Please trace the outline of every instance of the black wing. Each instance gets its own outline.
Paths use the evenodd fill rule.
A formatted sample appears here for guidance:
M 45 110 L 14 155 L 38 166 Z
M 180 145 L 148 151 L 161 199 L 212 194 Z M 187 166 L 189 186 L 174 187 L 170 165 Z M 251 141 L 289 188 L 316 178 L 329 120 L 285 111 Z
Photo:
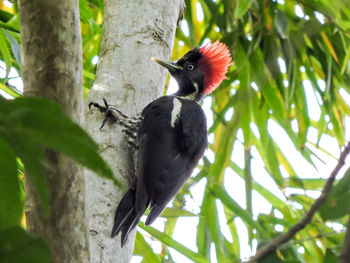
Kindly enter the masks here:
M 206 118 L 200 106 L 195 102 L 178 98 L 182 102 L 180 116 L 174 127 L 170 126 L 171 120 L 171 112 L 173 108 L 173 101 L 175 97 L 171 96 L 166 96 L 158 99 L 147 106 L 143 112 L 143 120 L 140 127 L 139 134 L 140 143 L 135 206 L 136 212 L 143 211 L 150 203 L 151 207 L 151 211 L 145 223 L 150 225 L 162 211 L 168 203 L 177 193 L 191 174 L 204 152 L 207 145 L 207 137 Z

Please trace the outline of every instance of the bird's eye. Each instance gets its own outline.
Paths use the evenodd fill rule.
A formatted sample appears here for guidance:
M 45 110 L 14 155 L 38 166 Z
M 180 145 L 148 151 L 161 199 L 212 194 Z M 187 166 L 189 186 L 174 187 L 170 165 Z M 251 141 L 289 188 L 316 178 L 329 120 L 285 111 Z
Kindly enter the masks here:
M 194 66 L 190 64 L 187 66 L 188 70 L 193 70 L 194 68 Z

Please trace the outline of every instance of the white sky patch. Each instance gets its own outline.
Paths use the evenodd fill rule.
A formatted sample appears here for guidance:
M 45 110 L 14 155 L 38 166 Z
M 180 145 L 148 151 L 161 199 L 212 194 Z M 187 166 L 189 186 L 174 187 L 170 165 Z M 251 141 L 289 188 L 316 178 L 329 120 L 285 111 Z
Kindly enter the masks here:
M 252 161 L 256 162 L 255 164 L 261 167 L 262 168 L 264 168 L 264 162 L 255 146 L 253 145 L 252 144 L 251 150 L 251 154 L 253 158 Z
M 286 68 L 285 61 L 280 57 L 277 58 L 277 62 L 278 62 L 281 73 L 286 73 Z
M 131 263 L 141 263 L 143 259 L 141 256 L 133 255 L 132 260 L 131 258 Z
M 345 139 L 346 141 L 350 141 L 350 117 L 348 116 L 346 116 L 345 119 Z
M 244 141 L 243 130 L 240 128 L 237 130 L 236 139 L 238 139 L 242 144 Z
M 14 99 L 14 98 L 2 90 L 0 90 L 0 95 L 6 99 Z
M 312 165 L 308 163 L 296 149 L 293 143 L 289 137 L 286 133 L 275 121 L 270 119 L 268 122 L 268 131 L 271 135 L 275 142 L 278 146 L 296 172 L 300 178 L 318 178 L 318 173 Z
M 93 65 L 97 65 L 97 64 L 99 60 L 99 56 L 95 55 L 91 60 L 91 64 Z
M 9 84 L 15 87 L 21 92 L 23 93 L 23 82 L 19 75 L 17 71 L 13 66 L 10 70 L 8 77 L 8 80 Z M 5 78 L 6 76 L 6 64 L 2 61 L 0 59 L 0 78 Z M 4 98 L 9 99 L 13 99 L 13 97 L 9 95 L 5 92 L 1 90 L 0 89 L 0 93 Z
M 308 140 L 313 143 L 315 144 L 317 143 L 318 135 L 318 131 L 317 129 L 313 127 L 309 127 L 307 131 L 307 140 Z
M 303 246 L 301 246 L 297 249 L 298 253 L 303 254 L 305 253 L 305 250 Z
M 316 96 L 310 81 L 308 80 L 304 80 L 303 83 L 303 85 L 305 92 L 307 100 L 307 104 L 308 112 L 309 117 L 314 120 L 317 121 L 320 119 L 321 114 L 321 110 L 318 103 Z
M 344 225 L 337 223 L 330 222 L 326 222 L 326 225 L 331 228 L 335 230 L 336 232 L 340 232 L 345 231 L 345 229 Z
M 209 95 L 202 100 L 202 108 L 205 113 L 207 120 L 207 127 L 211 127 L 213 124 L 213 113 L 211 109 L 212 101 L 212 99 Z
M 173 238 L 186 247 L 190 249 L 195 251 L 197 250 L 196 245 L 196 234 L 198 222 L 199 221 L 198 217 L 179 217 L 174 230 Z M 177 262 L 181 262 L 183 261 L 174 260 Z M 186 233 L 186 235 L 183 234 Z
M 246 208 L 245 189 L 245 181 L 230 168 L 226 168 L 226 169 L 224 173 L 224 183 L 225 189 L 230 196 L 244 209 Z
M 253 190 L 252 196 L 253 214 L 254 219 L 256 220 L 258 215 L 261 214 L 266 214 L 270 213 L 272 206 L 264 197 L 257 192 L 258 191 Z
M 221 29 L 217 26 L 214 27 L 215 32 L 219 32 L 220 30 Z
M 316 244 L 317 246 L 322 249 L 323 248 L 322 243 L 318 240 L 317 239 Z
M 214 133 L 212 133 L 208 135 L 208 143 L 210 144 L 214 143 L 214 137 L 215 139 Z
M 230 108 L 226 111 L 225 116 L 226 117 L 224 117 L 226 121 L 230 121 L 232 117 L 234 112 L 233 108 Z
M 252 255 L 249 243 L 248 235 L 248 231 L 246 226 L 241 219 L 242 218 L 236 217 L 234 220 L 237 229 L 238 229 L 240 236 L 239 240 L 240 246 L 240 252 L 241 258 L 245 258 L 244 259 L 251 257 Z
M 299 5 L 295 5 L 295 12 L 296 16 L 301 17 L 299 18 L 303 18 L 304 17 L 304 13 L 302 9 Z
M 298 123 L 296 119 L 293 119 L 291 122 L 291 126 L 293 131 L 296 132 L 300 131 L 299 130 Z
M 322 134 L 321 137 L 320 143 L 319 144 L 321 148 L 326 149 L 327 149 L 327 153 L 328 152 L 337 158 L 339 158 L 340 154 L 340 149 L 339 149 L 337 140 L 333 137 L 330 136 L 326 134 Z
M 314 199 L 317 199 L 319 197 L 321 193 L 320 191 L 312 190 L 306 190 L 306 194 L 309 198 L 310 197 Z
M 278 232 L 283 232 L 284 231 L 284 227 L 282 225 L 278 224 L 277 223 L 274 227 L 274 229 Z
M 283 85 L 286 87 L 288 87 L 289 83 L 289 81 L 287 80 L 283 80 Z
M 178 85 L 175 79 L 171 77 L 170 78 L 167 91 L 167 95 L 170 95 L 175 93 L 178 89 Z
M 208 147 L 205 153 L 205 157 L 206 156 L 210 163 L 214 163 L 215 159 L 215 155 L 213 151 L 210 149 Z
M 204 16 L 201 4 L 199 3 L 201 2 L 197 2 L 196 7 L 196 13 L 197 19 L 200 23 L 202 20 L 203 22 Z
M 319 87 L 321 90 L 322 91 L 324 92 L 326 87 L 326 84 L 324 80 L 321 79 L 317 81 L 317 83 Z
M 279 167 L 279 169 L 283 178 L 289 178 L 289 173 L 288 172 L 283 165 L 280 164 Z
M 214 244 L 211 244 L 210 251 L 210 262 L 213 263 L 218 263 L 217 258 L 215 246 Z
M 224 236 L 229 242 L 233 242 L 232 235 L 231 237 L 229 226 L 228 228 L 226 217 L 224 212 L 224 208 L 222 204 L 219 200 L 216 200 L 217 209 L 218 211 L 218 215 L 220 226 L 220 230 L 221 232 Z
M 349 94 L 345 89 L 341 88 L 339 89 L 339 93 L 342 98 L 346 104 L 350 107 L 350 96 Z
M 284 217 L 284 216 L 279 210 L 275 209 L 274 209 L 273 213 L 276 218 L 283 219 Z
M 259 91 L 259 89 L 256 83 L 253 81 L 252 83 L 251 81 L 251 86 L 255 91 Z
M 319 12 L 315 11 L 314 14 L 317 20 L 322 24 L 326 23 L 325 22 L 325 18 L 324 15 Z
M 9 1 L 8 0 L 4 0 L 3 3 L 6 7 L 12 8 L 13 4 Z
M 200 206 L 202 202 L 205 190 L 205 185 L 206 187 L 207 182 L 206 178 L 202 178 L 198 183 L 191 187 L 191 193 L 193 198 L 191 198 L 192 200 L 193 209 L 191 211 L 197 214 L 201 213 L 200 212 Z M 187 203 L 186 204 L 187 206 Z
M 284 201 L 286 199 L 285 198 L 283 194 L 273 179 L 269 174 L 264 168 L 264 163 L 260 160 L 259 160 L 255 158 L 251 160 L 251 172 L 253 176 L 254 181 L 255 181 L 275 195 L 275 196 Z M 269 210 L 271 206 L 267 206 L 267 210 L 264 210 L 265 212 Z M 254 211 L 258 207 L 254 205 Z
M 304 19 L 307 20 L 309 20 L 311 18 L 307 15 L 305 15 Z
M 300 69 L 301 72 L 305 72 L 305 67 L 303 66 L 301 66 Z
M 182 46 L 180 47 L 184 46 L 184 42 L 181 40 L 178 41 L 179 46 Z
M 253 133 L 257 138 L 258 139 L 260 139 L 260 134 L 258 129 L 255 123 L 253 122 L 251 122 L 249 126 L 250 126 L 250 128 Z
M 188 25 L 186 21 L 187 20 L 182 20 L 181 23 L 180 27 L 185 36 L 187 37 L 189 36 L 189 32 Z
M 202 47 L 203 46 L 207 44 L 212 42 L 211 41 L 209 38 L 205 38 L 203 41 Z

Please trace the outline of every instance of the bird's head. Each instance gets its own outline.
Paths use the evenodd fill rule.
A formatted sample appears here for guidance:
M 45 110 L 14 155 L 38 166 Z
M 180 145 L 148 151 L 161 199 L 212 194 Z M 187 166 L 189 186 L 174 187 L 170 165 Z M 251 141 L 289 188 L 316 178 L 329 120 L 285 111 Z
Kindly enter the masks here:
M 184 55 L 181 59 L 176 62 L 167 62 L 153 58 L 154 61 L 167 68 L 172 76 L 175 78 L 179 85 L 179 89 L 175 95 L 185 97 L 189 99 L 198 101 L 204 96 L 212 92 L 215 88 L 219 86 L 226 74 L 231 63 L 231 55 L 226 45 L 217 41 L 213 44 L 209 43 L 201 47 L 194 48 Z

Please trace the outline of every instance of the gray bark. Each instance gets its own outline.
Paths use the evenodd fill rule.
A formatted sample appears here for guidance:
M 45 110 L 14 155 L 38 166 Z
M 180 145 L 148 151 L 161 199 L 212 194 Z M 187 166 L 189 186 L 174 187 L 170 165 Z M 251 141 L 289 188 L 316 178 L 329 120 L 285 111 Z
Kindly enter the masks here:
M 151 60 L 151 56 L 169 60 L 174 41 L 176 26 L 183 14 L 185 6 L 183 0 L 166 0 L 162 1 L 154 0 L 141 1 L 119 0 L 105 0 L 103 32 L 100 54 L 100 59 L 93 88 L 88 94 L 85 105 L 86 128 L 101 147 L 102 154 L 114 171 L 117 178 L 126 184 L 130 185 L 134 178 L 133 159 L 120 128 L 116 125 L 106 125 L 101 132 L 99 128 L 103 117 L 98 111 L 88 111 L 87 104 L 91 101 L 102 103 L 102 98 L 106 98 L 109 103 L 118 107 L 121 111 L 130 116 L 140 113 L 144 106 L 156 98 L 162 95 L 166 75 L 166 71 Z M 135 234 L 134 230 L 130 235 L 127 243 L 122 250 L 120 246 L 120 236 L 110 239 L 115 210 L 124 191 L 116 188 L 110 181 L 103 179 L 86 170 L 86 204 L 88 223 L 90 262 L 112 262 L 125 263 L 130 261 L 132 254 Z
M 82 87 L 82 48 L 79 15 L 79 0 L 20 0 L 21 39 L 22 45 L 22 74 L 25 95 L 37 96 L 52 99 L 61 105 L 66 114 L 82 125 L 83 116 Z M 42 214 L 40 203 L 36 197 L 30 182 L 26 181 L 26 214 L 28 230 L 32 233 L 44 238 L 51 249 L 53 256 L 52 262 L 88 262 L 88 246 L 85 221 L 84 200 L 84 181 L 82 177 L 82 169 L 76 164 L 64 157 L 51 151 L 47 151 L 47 157 L 51 167 L 47 174 L 50 190 L 51 215 L 47 218 Z

